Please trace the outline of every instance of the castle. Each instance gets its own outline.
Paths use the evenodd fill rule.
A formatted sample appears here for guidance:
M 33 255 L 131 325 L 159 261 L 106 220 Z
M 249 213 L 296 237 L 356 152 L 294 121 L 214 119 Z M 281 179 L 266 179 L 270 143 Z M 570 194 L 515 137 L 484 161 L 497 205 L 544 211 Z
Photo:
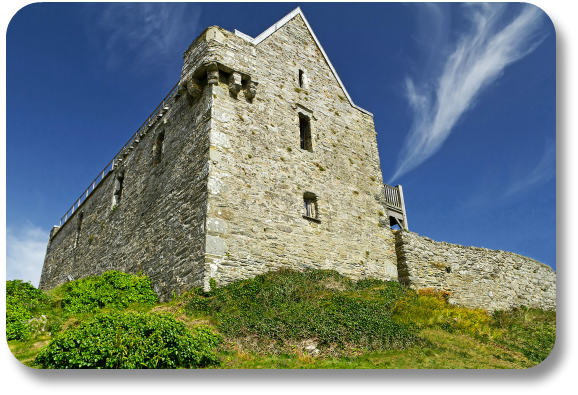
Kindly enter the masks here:
M 383 184 L 372 114 L 353 103 L 299 7 L 256 38 L 214 26 L 206 29 L 185 51 L 181 79 L 151 115 L 51 231 L 39 288 L 50 289 L 62 283 L 114 269 L 130 273 L 145 272 L 150 278 L 161 301 L 198 286 L 208 289 L 211 278 L 220 286 L 282 267 L 300 270 L 306 268 L 335 270 L 355 280 L 368 277 L 399 281 L 418 288 L 432 286 L 454 291 L 454 302 L 490 310 L 523 304 L 555 309 L 555 273 L 545 265 L 507 252 L 494 259 L 488 251 L 480 248 L 473 253 L 455 253 L 457 246 L 433 254 L 427 240 L 405 230 L 392 231 L 391 225 L 408 228 L 401 186 L 391 187 Z M 516 264 L 532 272 L 528 279 L 521 279 Z M 521 285 L 514 289 L 511 276 Z M 430 255 L 439 256 L 432 266 Z M 538 288 L 531 285 L 539 278 Z

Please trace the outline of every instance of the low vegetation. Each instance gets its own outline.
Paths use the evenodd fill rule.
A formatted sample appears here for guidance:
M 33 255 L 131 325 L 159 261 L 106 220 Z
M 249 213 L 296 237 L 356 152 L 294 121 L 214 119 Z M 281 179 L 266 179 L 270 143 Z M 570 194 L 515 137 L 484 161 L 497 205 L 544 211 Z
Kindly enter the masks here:
M 356 348 L 369 350 L 388 349 L 402 349 L 415 344 L 419 341 L 414 332 L 407 326 L 394 322 L 391 314 L 396 298 L 406 293 L 405 289 L 397 282 L 384 282 L 376 280 L 362 280 L 356 283 L 332 271 L 283 271 L 269 273 L 220 288 L 212 288 L 211 292 L 205 293 L 198 289 L 193 291 L 191 300 L 186 304 L 186 310 L 194 315 L 212 317 L 223 334 L 233 339 L 246 340 L 255 345 L 255 350 L 264 349 L 279 351 L 304 339 L 314 339 L 320 350 L 327 350 L 334 354 L 342 354 L 345 350 Z
M 6 334 L 7 340 L 26 340 L 31 336 L 35 328 L 31 321 L 33 317 L 41 315 L 42 310 L 46 307 L 49 301 L 48 295 L 37 289 L 29 283 L 26 283 L 21 280 L 6 281 Z
M 484 310 L 469 309 L 448 304 L 449 294 L 431 289 L 416 291 L 407 289 L 398 283 L 367 279 L 355 282 L 333 271 L 307 270 L 303 272 L 280 270 L 217 288 L 213 280 L 209 293 L 197 288 L 166 303 L 158 304 L 149 279 L 142 274 L 137 276 L 111 271 L 100 276 L 69 282 L 47 293 L 19 280 L 7 281 L 7 338 L 12 353 L 24 364 L 38 368 L 391 368 L 527 368 L 542 362 L 553 348 L 556 330 L 555 313 L 522 307 L 508 312 L 498 311 L 489 316 Z
M 154 314 L 127 312 L 100 314 L 81 323 L 78 327 L 69 329 L 54 338 L 47 347 L 43 348 L 35 359 L 34 364 L 44 368 L 78 369 L 83 368 L 120 368 L 127 369 L 150 368 L 193 368 L 220 364 L 219 360 L 212 350 L 222 339 L 208 327 L 198 326 L 189 331 L 184 324 L 168 314 Z

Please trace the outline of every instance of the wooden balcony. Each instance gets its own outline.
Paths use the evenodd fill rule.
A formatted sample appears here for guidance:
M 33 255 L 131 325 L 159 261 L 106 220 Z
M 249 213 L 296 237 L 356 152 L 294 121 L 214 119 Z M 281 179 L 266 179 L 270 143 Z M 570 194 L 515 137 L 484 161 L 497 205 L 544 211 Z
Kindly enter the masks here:
M 404 201 L 402 188 L 401 184 L 394 187 L 384 184 L 384 193 L 387 211 L 387 214 L 389 218 L 390 224 L 392 227 L 396 225 L 403 229 L 408 229 L 408 224 Z

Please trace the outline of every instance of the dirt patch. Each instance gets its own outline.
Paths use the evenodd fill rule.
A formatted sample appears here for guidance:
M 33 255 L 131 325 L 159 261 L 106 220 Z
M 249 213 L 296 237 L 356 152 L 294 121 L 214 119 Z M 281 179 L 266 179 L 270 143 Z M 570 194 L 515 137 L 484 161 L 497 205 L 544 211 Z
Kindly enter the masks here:
M 61 332 L 62 332 L 72 327 L 77 327 L 80 325 L 81 321 L 80 321 L 75 318 L 70 318 L 62 324 Z
M 332 289 L 340 291 L 346 291 L 347 289 L 347 287 L 345 285 L 334 280 L 328 280 L 323 283 L 323 285 L 327 288 Z

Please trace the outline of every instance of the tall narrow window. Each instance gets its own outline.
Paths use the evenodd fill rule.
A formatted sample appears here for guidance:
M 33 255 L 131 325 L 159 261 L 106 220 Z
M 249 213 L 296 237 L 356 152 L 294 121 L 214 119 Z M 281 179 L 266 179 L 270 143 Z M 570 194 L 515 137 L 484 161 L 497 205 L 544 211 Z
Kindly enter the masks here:
M 119 203 L 121 198 L 123 187 L 124 176 L 124 172 L 118 172 L 115 177 L 112 202 L 113 210 Z
M 78 244 L 80 237 L 82 227 L 82 223 L 83 219 L 84 211 L 79 211 L 77 217 L 77 223 L 76 236 L 74 244 L 74 248 L 75 248 L 79 245 Z
M 156 138 L 155 142 L 153 146 L 153 166 L 157 166 L 160 162 L 162 157 L 163 144 L 164 140 L 164 131 L 158 134 Z
M 299 72 L 299 87 L 303 88 L 304 78 L 304 74 L 303 70 L 300 69 Z
M 310 122 L 308 118 L 299 114 L 300 138 L 300 148 L 308 151 L 313 152 L 311 137 L 311 133 Z

